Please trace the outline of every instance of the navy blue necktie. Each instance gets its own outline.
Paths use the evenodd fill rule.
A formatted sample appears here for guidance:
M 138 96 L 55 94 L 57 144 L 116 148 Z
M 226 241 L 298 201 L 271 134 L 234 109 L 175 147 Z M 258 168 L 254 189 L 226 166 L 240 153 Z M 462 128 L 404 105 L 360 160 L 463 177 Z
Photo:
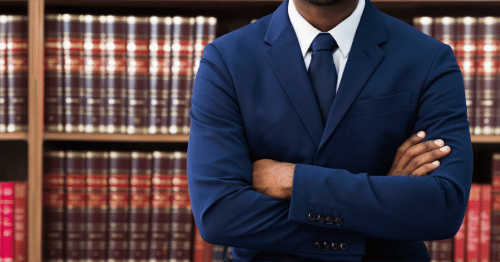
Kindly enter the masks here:
M 333 61 L 333 52 L 338 46 L 336 42 L 330 33 L 319 33 L 311 44 L 312 54 L 311 61 L 309 67 L 308 72 L 312 86 L 314 90 L 321 113 L 324 125 L 326 124 L 331 107 L 335 97 L 337 80 L 337 74 L 334 62 Z

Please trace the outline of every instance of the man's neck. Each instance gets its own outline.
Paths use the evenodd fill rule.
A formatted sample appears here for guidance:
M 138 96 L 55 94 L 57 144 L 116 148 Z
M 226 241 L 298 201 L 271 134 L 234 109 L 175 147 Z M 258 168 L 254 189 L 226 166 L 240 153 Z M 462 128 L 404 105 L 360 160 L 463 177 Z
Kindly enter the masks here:
M 312 4 L 307 0 L 295 0 L 294 3 L 297 10 L 302 17 L 306 20 L 313 26 L 322 32 L 327 32 L 335 27 L 344 20 L 351 15 L 356 8 L 359 0 L 338 0 L 338 2 L 328 6 L 321 6 Z

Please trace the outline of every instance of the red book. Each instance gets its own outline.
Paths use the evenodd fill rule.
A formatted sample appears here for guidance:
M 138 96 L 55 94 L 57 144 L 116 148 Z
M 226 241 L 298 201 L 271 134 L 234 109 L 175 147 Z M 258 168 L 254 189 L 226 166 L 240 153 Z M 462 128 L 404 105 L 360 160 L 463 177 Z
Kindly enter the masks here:
M 83 117 L 84 117 L 83 98 L 83 76 L 84 72 L 83 49 L 83 15 L 76 15 L 64 14 L 62 18 L 63 42 L 63 49 L 64 63 L 63 72 L 64 70 L 65 106 L 64 110 L 65 118 L 65 132 L 84 132 Z
M 3 219 L 4 215 L 3 214 L 4 204 L 3 204 L 5 200 L 4 199 L 4 185 L 2 185 L 6 182 L 0 182 L 0 246 L 3 246 L 5 242 L 3 235 Z M 2 262 L 4 261 L 5 253 L 3 248 L 1 248 L 0 251 L 0 262 Z
M 83 49 L 84 65 L 83 88 L 83 104 L 85 112 L 84 115 L 84 127 L 86 133 L 105 133 L 106 97 L 106 90 L 105 86 L 106 82 L 105 56 L 106 28 L 106 16 L 85 15 L 83 28 L 84 34 L 83 40 L 84 44 Z
M 457 233 L 454 237 L 454 241 L 453 246 L 454 244 L 454 261 L 457 262 L 465 262 L 466 242 L 466 231 L 467 219 L 468 213 L 465 213 L 464 219 Z
M 86 151 L 86 197 L 87 201 L 86 218 L 86 261 L 102 261 L 106 260 L 106 243 L 107 221 L 108 193 L 107 194 L 108 178 L 108 153 L 106 152 Z
M 14 207 L 13 208 L 14 188 L 14 184 L 11 182 L 6 182 L 1 185 L 3 188 L 3 200 L 2 204 L 3 208 L 2 227 L 2 242 L 3 262 L 12 262 L 14 254 L 13 245 L 14 240 L 13 237 Z
M 431 245 L 432 252 L 431 261 L 440 262 L 447 262 L 452 261 L 453 255 L 453 241 L 451 237 L 450 239 L 438 240 L 432 240 L 432 244 Z
M 479 262 L 479 243 L 480 215 L 479 213 L 481 188 L 479 184 L 472 184 L 470 193 L 469 200 L 467 207 L 468 216 L 467 221 L 467 230 L 466 243 L 467 247 L 466 252 L 466 262 Z
M 490 228 L 491 222 L 491 202 L 492 186 L 485 184 L 481 186 L 481 195 L 480 218 L 480 248 L 479 252 L 480 262 L 490 262 L 490 243 L 491 226 Z
M 27 114 L 28 110 L 27 106 L 28 94 L 28 78 L 27 71 L 28 58 L 27 47 L 28 43 L 27 34 L 28 29 L 27 16 L 17 15 L 9 15 L 7 25 L 7 110 L 7 132 L 22 132 L 27 131 Z
M 168 109 L 167 105 L 168 91 L 170 82 L 171 42 L 172 21 L 171 17 L 159 17 L 153 16 L 149 18 L 149 43 L 149 59 L 150 63 L 149 72 L 149 84 L 148 119 L 148 134 L 167 134 L 167 119 Z
M 148 39 L 149 22 L 147 17 L 127 16 L 127 134 L 147 134 L 148 120 L 148 71 L 149 67 L 148 62 L 148 52 L 149 48 Z
M 195 17 L 183 17 L 177 16 L 172 19 L 173 24 L 172 35 L 172 56 L 171 79 L 171 83 L 169 91 L 169 119 L 168 123 L 169 129 L 169 134 L 189 134 L 189 114 L 191 93 L 193 77 L 193 43 L 194 45 L 193 37 Z
M 108 229 L 107 242 L 108 240 L 107 249 L 108 247 L 107 260 L 109 261 L 124 262 L 128 260 L 128 228 L 129 198 L 129 192 L 130 152 L 125 152 L 111 151 L 109 154 L 109 180 L 108 184 L 109 200 Z
M 192 227 L 192 210 L 189 196 L 187 178 L 186 166 L 187 152 L 175 151 L 173 154 L 173 171 L 172 188 L 173 194 L 171 210 L 171 234 L 170 239 L 171 243 L 170 248 L 170 259 L 177 261 L 190 261 L 191 257 Z
M 133 151 L 131 154 L 130 190 L 130 215 L 129 226 L 130 230 L 129 239 L 129 261 L 147 261 L 149 257 L 148 247 L 150 232 L 150 214 L 151 192 L 151 171 L 152 153 L 148 152 L 141 152 Z
M 152 192 L 151 207 L 151 221 L 150 244 L 150 250 L 149 259 L 153 261 L 167 261 L 169 257 L 170 222 L 170 212 L 172 193 L 172 154 L 169 152 L 154 151 L 153 154 Z
M 86 168 L 85 151 L 66 151 L 66 207 L 65 234 L 66 238 L 64 243 L 65 245 L 65 259 L 75 261 L 84 261 L 86 257 L 85 243 L 86 237 L 86 196 L 85 189 L 86 185 L 85 172 Z
M 64 132 L 64 108 L 65 104 L 64 95 L 63 59 L 63 55 L 62 24 L 62 14 L 50 14 L 45 16 L 45 36 L 44 40 L 45 64 L 45 73 L 44 78 L 45 82 L 44 89 L 44 111 L 44 132 Z
M 106 65 L 107 75 L 106 90 L 107 97 L 106 106 L 106 133 L 126 133 L 126 111 L 127 95 L 126 91 L 127 73 L 127 61 L 126 57 L 127 51 L 127 21 L 125 16 L 116 16 L 108 15 L 106 19 Z
M 475 101 L 475 85 L 476 65 L 477 61 L 476 56 L 476 40 L 477 28 L 476 30 L 477 19 L 473 17 L 458 17 L 456 20 L 456 24 L 457 38 L 455 44 L 455 55 L 463 76 L 466 100 L 468 121 L 470 122 L 470 134 L 479 134 L 480 132 L 475 133 L 476 130 L 474 128 L 476 124 L 474 120 L 476 112 L 475 111 L 476 106 Z
M 27 182 L 15 182 L 14 185 L 14 249 L 14 253 L 13 262 L 27 262 Z

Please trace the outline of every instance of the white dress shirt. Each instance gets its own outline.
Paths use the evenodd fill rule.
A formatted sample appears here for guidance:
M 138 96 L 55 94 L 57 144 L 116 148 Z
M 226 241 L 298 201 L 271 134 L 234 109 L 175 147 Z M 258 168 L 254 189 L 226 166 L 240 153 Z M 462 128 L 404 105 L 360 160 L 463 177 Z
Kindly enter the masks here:
M 349 54 L 355 34 L 365 6 L 365 0 L 359 0 L 356 8 L 352 14 L 328 32 L 333 36 L 339 47 L 333 53 L 333 60 L 338 74 L 337 81 L 337 91 L 339 86 L 341 79 Z M 308 69 L 311 59 L 311 53 L 310 46 L 315 38 L 321 31 L 314 27 L 300 15 L 295 6 L 293 0 L 289 0 L 288 8 L 288 12 L 291 23 L 297 36 L 304 60 L 306 69 Z

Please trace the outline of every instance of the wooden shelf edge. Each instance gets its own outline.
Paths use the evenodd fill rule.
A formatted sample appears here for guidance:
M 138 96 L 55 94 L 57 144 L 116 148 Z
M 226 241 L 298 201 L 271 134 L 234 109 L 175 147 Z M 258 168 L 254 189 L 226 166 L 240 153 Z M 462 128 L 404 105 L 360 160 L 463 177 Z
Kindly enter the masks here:
M 173 142 L 184 143 L 188 142 L 189 135 L 165 135 L 161 134 L 155 135 L 143 134 L 93 134 L 71 133 L 44 133 L 44 141 L 96 141 L 109 142 L 113 141 L 130 142 L 162 142 L 169 143 Z
M 27 140 L 28 136 L 26 132 L 20 132 L 18 133 L 0 133 L 0 141 L 7 140 Z

